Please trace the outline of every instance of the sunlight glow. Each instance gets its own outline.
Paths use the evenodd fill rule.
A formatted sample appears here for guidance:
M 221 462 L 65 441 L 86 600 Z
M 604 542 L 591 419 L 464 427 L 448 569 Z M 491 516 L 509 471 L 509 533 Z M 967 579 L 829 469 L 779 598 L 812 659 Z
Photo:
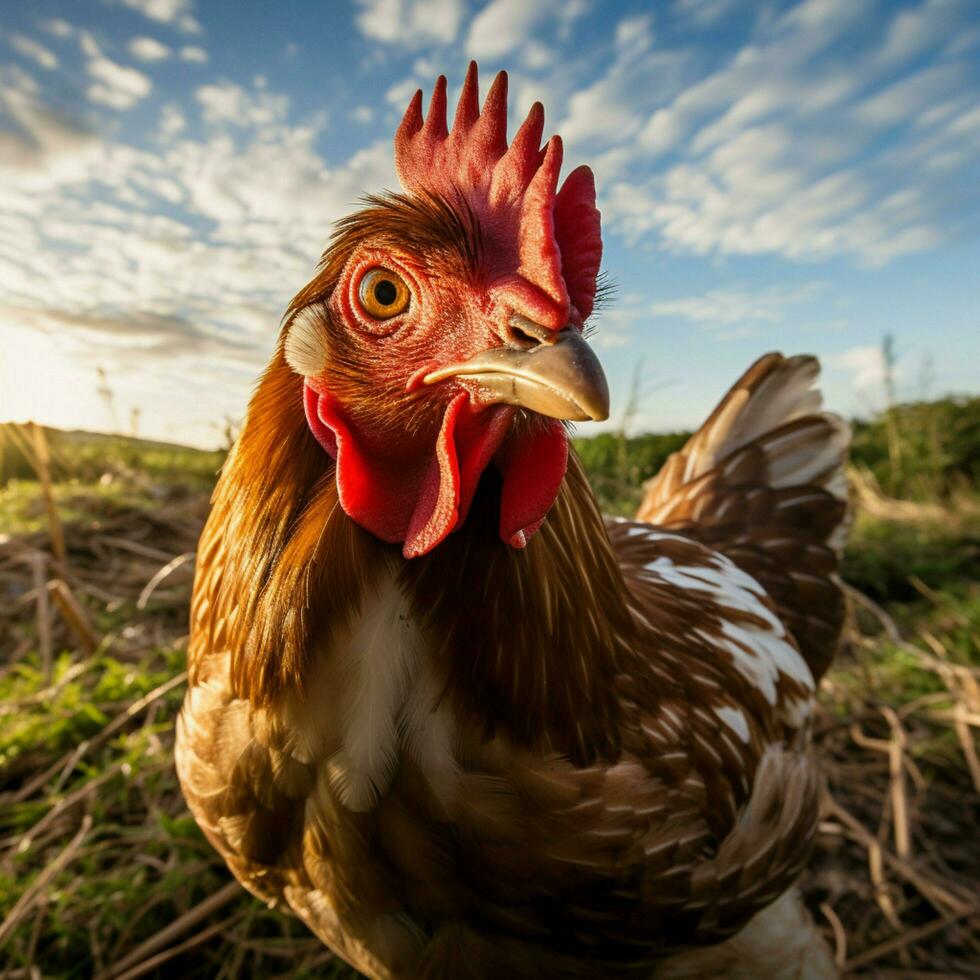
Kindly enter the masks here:
M 81 366 L 61 349 L 52 336 L 41 331 L 4 324 L 0 329 L 0 421 L 36 421 L 42 424 L 70 429 L 107 429 L 110 423 L 108 408 L 100 399 L 97 392 L 98 378 L 88 364 Z

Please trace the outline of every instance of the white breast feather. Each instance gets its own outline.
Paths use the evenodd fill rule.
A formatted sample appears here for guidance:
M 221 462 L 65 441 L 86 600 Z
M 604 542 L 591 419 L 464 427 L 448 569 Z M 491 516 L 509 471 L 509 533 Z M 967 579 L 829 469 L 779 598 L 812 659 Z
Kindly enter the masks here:
M 418 763 L 441 799 L 455 778 L 456 766 L 452 751 L 452 719 L 449 707 L 437 707 L 438 693 L 432 673 L 428 640 L 413 620 L 409 606 L 393 573 L 364 604 L 359 619 L 350 635 L 336 652 L 344 667 L 343 720 L 344 731 L 342 746 L 331 758 L 326 771 L 333 787 L 348 808 L 361 812 L 371 809 L 388 787 L 402 751 L 408 751 Z
M 403 597 L 393 575 L 380 585 L 375 595 L 364 602 L 360 617 L 350 637 L 337 652 L 344 667 L 344 734 L 342 747 L 330 760 L 328 772 L 332 785 L 346 806 L 355 811 L 369 810 L 387 787 L 395 768 L 398 755 L 397 717 L 405 700 L 408 680 L 416 670 L 421 646 L 421 636 L 405 614 Z

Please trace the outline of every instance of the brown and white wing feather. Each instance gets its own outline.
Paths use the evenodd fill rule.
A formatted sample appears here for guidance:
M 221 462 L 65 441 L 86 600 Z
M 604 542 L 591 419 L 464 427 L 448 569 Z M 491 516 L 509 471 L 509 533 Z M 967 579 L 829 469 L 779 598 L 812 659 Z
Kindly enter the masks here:
M 849 427 L 837 416 L 820 411 L 821 397 L 812 386 L 820 370 L 817 360 L 808 356 L 785 357 L 774 352 L 758 360 L 734 386 L 683 449 L 671 456 L 659 474 L 650 481 L 636 519 L 691 536 L 728 556 L 764 586 L 818 679 L 824 672 L 837 648 L 845 604 L 835 573 L 847 526 L 847 501 L 844 468 L 849 440 Z

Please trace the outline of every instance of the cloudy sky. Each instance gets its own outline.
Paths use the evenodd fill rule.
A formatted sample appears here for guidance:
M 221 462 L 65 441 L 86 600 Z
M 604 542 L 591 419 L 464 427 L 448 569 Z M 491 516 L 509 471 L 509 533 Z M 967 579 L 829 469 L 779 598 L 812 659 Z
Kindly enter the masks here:
M 241 415 L 254 379 L 272 350 L 280 316 L 289 299 L 309 277 L 335 218 L 351 210 L 362 193 L 395 186 L 390 137 L 411 94 L 443 71 L 457 88 L 469 57 L 479 60 L 484 86 L 499 67 L 510 70 L 512 114 L 543 100 L 550 129 L 565 137 L 567 168 L 587 161 L 597 173 L 606 244 L 605 269 L 619 288 L 599 319 L 596 340 L 614 388 L 614 423 L 636 362 L 649 380 L 635 429 L 665 429 L 696 424 L 734 377 L 765 349 L 816 352 L 825 361 L 825 392 L 835 408 L 864 414 L 882 406 L 880 343 L 886 332 L 895 337 L 900 396 L 980 391 L 980 5 L 974 0 L 870 0 L 602 2 L 598 0 L 369 0 L 264 4 L 184 0 L 34 0 L 0 12 L 0 416 L 74 427 L 129 430 L 137 409 L 139 434 L 197 444 L 215 443 L 226 418 Z

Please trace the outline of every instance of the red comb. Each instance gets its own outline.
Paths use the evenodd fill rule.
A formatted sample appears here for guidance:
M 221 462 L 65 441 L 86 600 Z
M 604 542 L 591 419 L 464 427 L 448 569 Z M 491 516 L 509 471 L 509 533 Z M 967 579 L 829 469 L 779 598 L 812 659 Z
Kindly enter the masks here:
M 579 167 L 566 180 L 560 192 L 556 192 L 562 157 L 562 139 L 554 135 L 541 147 L 545 110 L 536 102 L 511 143 L 507 144 L 507 74 L 499 72 L 479 110 L 477 64 L 471 62 L 461 91 L 451 131 L 447 129 L 446 77 L 437 78 L 427 115 L 423 119 L 421 90 L 411 101 L 395 137 L 395 165 L 400 182 L 408 193 L 438 195 L 451 202 L 462 195 L 493 245 L 492 272 L 496 278 L 515 275 L 538 288 L 556 308 L 556 325 L 563 325 L 571 302 L 584 320 L 592 311 L 601 252 L 601 234 L 592 173 L 587 167 Z

